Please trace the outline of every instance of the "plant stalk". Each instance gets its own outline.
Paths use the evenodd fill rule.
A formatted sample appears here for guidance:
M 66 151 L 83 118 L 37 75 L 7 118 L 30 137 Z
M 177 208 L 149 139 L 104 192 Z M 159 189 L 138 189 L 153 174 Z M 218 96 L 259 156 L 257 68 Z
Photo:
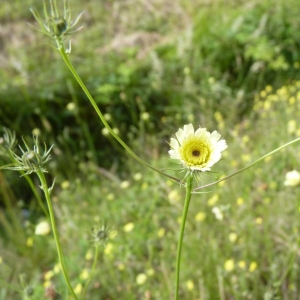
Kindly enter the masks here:
M 39 178 L 41 183 L 41 187 L 45 195 L 46 200 L 47 202 L 51 224 L 56 245 L 58 255 L 60 264 L 64 278 L 71 293 L 74 299 L 78 300 L 78 299 L 70 283 L 69 277 L 68 277 L 61 247 L 58 237 L 58 234 L 55 220 L 53 208 L 50 197 L 50 193 L 48 188 L 44 174 L 41 170 L 39 170 L 36 172 Z
M 292 141 L 285 144 L 266 154 L 248 166 L 241 169 L 236 172 L 221 179 L 211 183 L 195 188 L 193 191 L 199 190 L 204 188 L 207 187 L 214 185 L 230 178 L 250 168 L 264 159 L 269 156 L 292 144 L 298 141 L 300 141 L 300 138 L 297 138 L 293 140 Z
M 183 239 L 188 210 L 192 193 L 193 178 L 193 174 L 192 173 L 188 175 L 186 185 L 186 191 L 184 205 L 181 221 L 180 231 L 178 244 L 177 248 L 176 269 L 175 291 L 175 293 L 174 300 L 178 300 L 179 295 L 179 290 L 180 272 L 180 268 L 181 256 Z
M 65 63 L 84 92 L 104 125 L 108 130 L 110 133 L 123 147 L 133 158 L 143 165 L 161 174 L 162 175 L 167 177 L 180 183 L 181 183 L 181 180 L 165 173 L 153 167 L 147 163 L 145 162 L 133 152 L 129 146 L 114 132 L 105 119 L 103 115 L 92 96 L 83 82 L 75 69 L 70 61 L 68 56 L 63 45 L 63 43 L 60 38 L 57 38 L 56 41 L 58 48 L 59 51 Z

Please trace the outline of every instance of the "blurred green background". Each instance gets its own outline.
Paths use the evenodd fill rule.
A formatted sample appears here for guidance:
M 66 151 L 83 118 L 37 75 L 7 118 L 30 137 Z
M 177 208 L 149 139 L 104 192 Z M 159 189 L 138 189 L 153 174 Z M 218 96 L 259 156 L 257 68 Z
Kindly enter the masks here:
M 168 160 L 168 141 L 180 127 L 188 123 L 220 131 L 229 146 L 222 161 L 213 168 L 214 173 L 204 174 L 199 184 L 210 182 L 238 170 L 268 152 L 300 135 L 299 117 L 300 101 L 300 6 L 297 0 L 236 1 L 106 0 L 71 0 L 72 19 L 84 10 L 80 25 L 85 27 L 72 37 L 72 51 L 70 58 L 109 123 L 137 154 L 155 167 L 175 170 L 178 166 Z M 0 126 L 15 131 L 20 144 L 22 136 L 30 145 L 34 134 L 49 146 L 53 144 L 52 159 L 47 166 L 49 185 L 56 176 L 56 184 L 52 196 L 61 239 L 70 271 L 71 281 L 79 296 L 91 267 L 93 248 L 90 229 L 105 221 L 114 234 L 102 250 L 96 274 L 88 291 L 88 299 L 172 299 L 177 239 L 185 189 L 140 166 L 107 134 L 86 97 L 55 49 L 53 41 L 28 25 L 38 27 L 28 8 L 33 6 L 42 13 L 42 2 L 36 0 L 2 1 L 0 7 Z M 299 240 L 299 186 L 292 187 L 284 185 L 285 173 L 299 167 L 300 146 L 295 144 L 235 178 L 208 189 L 209 194 L 193 195 L 184 241 L 181 283 L 181 299 L 265 299 L 300 299 Z M 61 275 L 55 268 L 57 261 L 52 235 L 35 235 L 35 227 L 44 217 L 26 180 L 16 172 L 0 171 L 0 279 L 24 290 L 18 293 L 2 283 L 0 299 L 54 299 L 58 293 L 62 299 L 68 299 Z M 26 286 L 20 284 L 20 274 L 26 274 Z M 4 156 L 0 156 L 1 166 L 9 162 Z M 184 176 L 175 171 L 167 171 L 173 176 Z M 34 295 L 28 295 L 28 287 L 33 287 Z M 36 175 L 30 175 L 38 187 Z

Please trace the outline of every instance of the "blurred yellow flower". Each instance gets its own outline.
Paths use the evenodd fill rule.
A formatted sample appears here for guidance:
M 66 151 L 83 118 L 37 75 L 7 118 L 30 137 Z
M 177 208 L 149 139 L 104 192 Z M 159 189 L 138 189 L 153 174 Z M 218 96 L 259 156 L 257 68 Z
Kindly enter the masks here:
M 241 157 L 243 162 L 249 162 L 251 160 L 251 156 L 248 154 L 242 154 Z
M 141 115 L 141 119 L 145 121 L 149 120 L 150 116 L 151 115 L 147 112 L 143 112 Z
M 57 263 L 56 265 L 55 263 L 53 270 L 55 274 L 59 273 L 61 269 L 61 267 L 59 263 Z
M 264 161 L 264 162 L 268 163 L 269 162 L 273 159 L 271 158 L 273 157 L 269 156 L 265 158 Z
M 300 184 L 300 173 L 298 171 L 294 170 L 293 171 L 287 172 L 285 178 L 284 185 L 287 186 L 292 186 L 292 187 L 296 186 Z
M 242 142 L 245 144 L 249 142 L 250 140 L 249 136 L 247 135 L 246 135 L 242 137 Z
M 50 224 L 46 221 L 42 221 L 36 226 L 35 230 L 35 234 L 38 235 L 46 235 L 50 233 L 51 229 Z
M 133 222 L 130 222 L 126 224 L 123 228 L 124 232 L 131 232 L 134 228 L 135 226 Z
M 229 259 L 225 261 L 224 265 L 224 269 L 229 272 L 233 271 L 235 266 L 234 260 L 233 259 Z
M 263 219 L 261 217 L 257 217 L 255 220 L 255 223 L 259 225 L 263 223 Z
M 180 200 L 180 195 L 178 191 L 176 190 L 172 190 L 168 195 L 168 199 L 171 204 L 174 204 Z
M 89 277 L 89 270 L 87 269 L 83 269 L 81 273 L 80 274 L 80 279 L 83 280 L 87 280 Z
M 125 269 L 125 265 L 123 263 L 119 263 L 118 265 L 118 269 L 121 271 L 123 271 Z
M 112 243 L 108 243 L 105 248 L 104 250 L 104 254 L 108 255 L 112 254 L 113 248 L 114 248 Z
M 162 237 L 165 235 L 165 228 L 160 228 L 158 231 L 157 236 L 161 238 Z
M 107 113 L 106 114 L 105 112 L 104 117 L 106 120 L 106 121 L 110 121 L 112 119 L 111 114 Z
M 37 136 L 41 135 L 41 130 L 38 128 L 34 128 L 32 131 L 32 135 Z
M 51 270 L 47 271 L 44 275 L 44 277 L 45 281 L 49 281 L 54 275 L 55 274 L 53 270 Z
M 67 180 L 66 180 L 62 182 L 61 185 L 62 189 L 68 189 L 70 186 L 70 182 Z
M 188 280 L 186 283 L 186 286 L 189 291 L 190 291 L 194 289 L 194 282 L 192 280 Z
M 26 241 L 27 248 L 28 247 L 32 247 L 33 245 L 33 238 L 32 237 L 28 237 Z
M 294 105 L 296 102 L 296 98 L 293 96 L 289 98 L 289 103 L 290 105 Z
M 120 188 L 123 189 L 127 189 L 130 185 L 129 181 L 122 181 L 120 185 Z
M 104 136 L 108 136 L 110 134 L 108 129 L 105 127 L 101 130 L 101 131 Z
M 242 260 L 238 262 L 238 264 L 239 268 L 244 269 L 246 266 L 246 262 Z
M 289 134 L 291 134 L 295 133 L 295 132 L 297 128 L 297 124 L 296 120 L 290 120 L 287 125 L 287 130 Z
M 244 203 L 244 199 L 242 197 L 238 197 L 236 201 L 237 205 L 239 205 L 239 206 L 243 204 Z
M 141 273 L 137 275 L 136 279 L 136 283 L 139 285 L 143 285 L 147 280 L 147 275 L 145 273 Z
M 140 181 L 142 178 L 142 174 L 140 173 L 136 173 L 136 175 L 135 173 L 133 177 L 135 181 Z
M 187 120 L 190 122 L 193 122 L 195 118 L 194 114 L 190 114 L 187 116 Z
M 216 111 L 214 114 L 214 116 L 217 122 L 219 122 L 219 123 L 223 121 L 223 117 L 221 113 L 222 112 Z
M 275 181 L 271 181 L 269 184 L 270 189 L 275 190 L 277 187 L 277 182 Z
M 109 193 L 106 197 L 107 200 L 110 201 L 114 200 L 115 196 L 113 193 Z
M 3 259 L 0 255 L 0 264 L 4 263 L 3 262 Z
M 257 268 L 257 263 L 254 261 L 250 263 L 249 270 L 250 272 L 254 272 Z
M 78 283 L 74 288 L 74 292 L 77 296 L 78 295 L 82 292 L 83 287 L 81 283 Z
M 85 256 L 85 259 L 88 261 L 92 259 L 93 258 L 93 254 L 92 250 L 88 250 Z
M 267 92 L 264 90 L 263 89 L 260 93 L 260 96 L 261 98 L 265 98 L 267 96 Z
M 69 102 L 66 107 L 68 109 L 66 110 L 73 111 L 76 109 L 76 104 L 73 102 Z
M 51 282 L 52 281 L 48 280 L 44 282 L 43 285 L 46 289 L 47 288 L 51 286 Z
M 272 86 L 268 85 L 265 87 L 265 89 L 268 93 L 272 92 L 273 89 Z
M 229 241 L 231 242 L 235 242 L 236 241 L 238 237 L 237 233 L 233 232 L 231 232 L 228 237 Z
M 147 273 L 148 276 L 153 276 L 155 272 L 153 268 L 149 268 L 151 269 L 148 269 L 146 273 Z
M 115 134 L 118 135 L 119 135 L 119 129 L 118 128 L 114 128 L 112 129 Z
M 236 160 L 232 160 L 230 163 L 232 167 L 237 167 L 238 163 Z
M 195 220 L 196 222 L 200 222 L 204 221 L 206 217 L 206 213 L 204 212 L 198 212 L 196 216 L 195 215 Z
M 218 194 L 214 194 L 207 202 L 208 206 L 214 206 L 217 201 L 219 200 L 219 196 Z
M 150 185 L 146 182 L 144 182 L 141 187 L 142 190 L 147 190 L 149 186 Z

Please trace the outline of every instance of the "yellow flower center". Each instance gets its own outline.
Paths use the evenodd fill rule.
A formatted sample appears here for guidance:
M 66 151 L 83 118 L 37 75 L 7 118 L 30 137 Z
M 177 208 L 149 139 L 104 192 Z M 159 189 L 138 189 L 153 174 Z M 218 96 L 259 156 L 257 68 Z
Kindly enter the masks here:
M 182 144 L 180 148 L 180 154 L 181 158 L 185 163 L 187 166 L 191 167 L 195 166 L 199 167 L 204 167 L 208 161 L 212 150 L 210 145 L 205 139 L 194 136 L 191 137 L 186 139 Z

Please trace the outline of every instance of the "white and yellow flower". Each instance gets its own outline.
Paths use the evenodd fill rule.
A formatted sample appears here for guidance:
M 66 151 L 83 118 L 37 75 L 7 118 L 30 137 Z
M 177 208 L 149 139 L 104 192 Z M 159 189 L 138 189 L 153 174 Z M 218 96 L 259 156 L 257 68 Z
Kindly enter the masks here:
M 171 158 L 172 159 L 180 160 L 184 167 L 192 171 L 200 171 L 202 172 L 209 171 L 213 165 L 221 159 L 221 152 L 225 150 L 227 147 L 226 141 L 222 139 L 220 141 L 221 135 L 217 131 L 209 132 L 204 128 L 199 127 L 195 132 L 193 124 L 187 124 L 189 125 L 184 125 L 183 129 L 179 129 L 175 136 L 175 138 L 171 138 L 170 145 L 172 149 L 168 151 Z

